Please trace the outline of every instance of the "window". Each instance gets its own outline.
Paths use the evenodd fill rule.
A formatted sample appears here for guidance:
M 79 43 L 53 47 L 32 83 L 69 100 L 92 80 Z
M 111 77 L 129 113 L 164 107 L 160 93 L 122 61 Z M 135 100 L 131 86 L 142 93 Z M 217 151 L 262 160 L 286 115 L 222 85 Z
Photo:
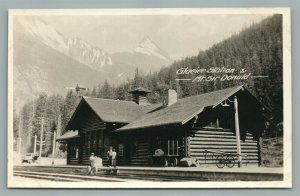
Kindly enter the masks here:
M 91 152 L 90 149 L 91 151 L 90 147 L 91 149 L 91 134 L 92 133 L 88 132 L 86 134 L 87 143 L 86 144 L 86 153 L 88 157 Z
M 91 133 L 91 143 L 92 141 L 91 151 L 95 153 L 97 141 L 96 136 L 96 132 L 94 131 L 92 132 Z
M 215 119 L 207 125 L 209 126 L 207 127 L 220 128 L 220 124 L 219 126 L 220 122 L 219 124 L 219 119 L 217 118 Z
M 103 132 L 102 131 L 98 131 L 98 139 L 97 137 L 98 141 L 98 148 L 97 152 L 99 156 L 102 156 L 104 152 L 103 149 L 103 141 L 102 134 Z
M 157 148 L 161 148 L 162 146 L 162 140 L 161 136 L 157 136 L 155 139 L 155 147 Z
M 133 156 L 137 155 L 138 149 L 138 139 L 136 138 L 134 138 L 132 145 L 132 154 Z
M 124 144 L 119 144 L 118 147 L 118 155 L 120 156 L 124 156 Z
M 168 146 L 167 151 L 168 155 L 179 155 L 179 141 L 177 140 L 167 140 L 167 148 Z
M 98 147 L 102 147 L 103 143 L 102 142 L 102 131 L 99 131 L 98 134 Z

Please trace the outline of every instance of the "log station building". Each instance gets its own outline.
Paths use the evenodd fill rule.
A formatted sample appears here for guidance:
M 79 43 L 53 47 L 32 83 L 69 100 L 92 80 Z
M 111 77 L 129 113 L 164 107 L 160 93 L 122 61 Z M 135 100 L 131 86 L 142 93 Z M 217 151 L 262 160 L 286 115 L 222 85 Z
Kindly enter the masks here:
M 194 157 L 202 164 L 210 164 L 215 162 L 205 156 L 205 151 L 233 153 L 245 155 L 241 161 L 253 164 L 260 165 L 260 150 L 259 139 L 263 130 L 266 119 L 263 115 L 263 107 L 255 97 L 242 85 L 230 88 L 184 98 L 177 100 L 177 94 L 173 89 L 166 90 L 162 103 L 158 104 L 151 104 L 147 102 L 146 96 L 150 91 L 141 87 L 131 91 L 133 101 L 124 101 L 98 98 L 82 97 L 66 128 L 65 134 L 59 137 L 58 141 L 67 143 L 67 164 L 74 165 L 81 165 L 88 164 L 90 155 L 93 151 L 96 156 L 105 157 L 110 147 L 115 147 L 117 154 L 117 165 L 146 166 L 157 161 L 154 157 L 164 157 L 162 165 L 176 165 L 181 158 L 188 157 Z

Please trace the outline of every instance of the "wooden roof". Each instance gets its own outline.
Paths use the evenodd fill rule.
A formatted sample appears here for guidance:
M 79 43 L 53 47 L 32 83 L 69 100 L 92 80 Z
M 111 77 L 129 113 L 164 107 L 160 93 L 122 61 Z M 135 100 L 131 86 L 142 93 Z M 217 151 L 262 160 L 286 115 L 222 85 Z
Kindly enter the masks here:
M 145 94 L 150 93 L 152 92 L 152 91 L 143 87 L 137 87 L 139 88 L 135 88 L 134 90 L 129 91 L 129 93 L 147 93 Z
M 163 107 L 154 111 L 141 116 L 137 119 L 115 131 L 118 132 L 135 129 L 145 128 L 163 125 L 174 124 L 184 124 L 193 118 L 198 114 L 202 112 L 204 108 L 209 106 L 214 107 L 218 105 L 223 101 L 237 92 L 243 89 L 243 86 L 237 86 L 235 87 L 229 88 L 198 95 L 184 98 L 180 99 L 174 104 L 168 107 Z
M 123 123 L 127 124 L 131 122 L 140 116 L 161 106 L 161 104 L 148 105 L 146 106 L 139 105 L 132 101 L 124 101 L 108 99 L 98 98 L 93 98 L 84 96 L 79 103 L 71 117 L 71 118 L 66 127 L 66 130 L 76 130 L 78 126 L 80 119 L 82 119 L 82 115 L 86 115 L 86 111 L 87 105 L 89 109 L 88 112 L 93 112 L 104 122 L 119 123 Z
M 77 138 L 79 137 L 78 132 L 79 131 L 73 131 L 71 130 L 64 133 L 64 134 L 60 136 L 56 139 L 57 141 L 64 140 L 72 139 Z
M 128 123 L 132 122 L 132 121 L 150 111 L 155 109 L 161 105 L 161 104 L 150 105 L 144 106 L 139 105 L 132 101 L 124 101 L 108 99 L 96 98 L 86 97 L 82 97 L 95 112 L 104 122 Z
M 202 112 L 207 107 L 216 107 L 225 100 L 234 95 L 243 89 L 243 96 L 249 97 L 254 101 L 260 104 L 252 94 L 242 86 L 236 86 L 229 88 L 220 90 L 198 95 L 188 97 L 180 99 L 172 105 L 167 107 L 163 107 L 162 104 L 158 104 L 143 106 L 137 104 L 131 101 L 124 101 L 108 99 L 85 97 L 83 97 L 70 120 L 67 129 L 76 129 L 71 126 L 72 122 L 77 123 L 76 119 L 81 118 L 79 114 L 82 109 L 88 105 L 95 114 L 104 122 L 118 123 L 127 124 L 113 132 L 120 132 L 130 130 L 152 127 L 173 124 L 180 124 L 182 125 L 186 123 Z

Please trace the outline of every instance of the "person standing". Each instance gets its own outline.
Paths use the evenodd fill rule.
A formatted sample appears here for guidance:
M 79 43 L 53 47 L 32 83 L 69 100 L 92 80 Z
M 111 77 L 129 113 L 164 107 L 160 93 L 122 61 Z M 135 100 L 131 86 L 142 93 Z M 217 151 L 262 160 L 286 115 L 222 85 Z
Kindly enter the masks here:
M 109 148 L 111 149 L 107 152 L 109 159 L 108 167 L 109 166 L 117 167 L 116 166 L 116 160 L 117 154 L 114 148 L 112 147 Z
M 91 175 L 93 175 L 91 174 L 96 175 L 97 171 L 97 167 L 96 169 L 95 166 L 94 167 L 96 158 L 94 154 L 95 153 L 91 153 L 91 156 L 89 157 L 90 165 L 88 167 L 88 173 L 86 174 Z
M 117 158 L 116 160 L 117 157 L 117 151 L 116 153 L 115 148 L 113 148 L 112 151 L 112 165 L 115 169 L 116 167 Z
M 108 152 L 107 151 L 108 161 L 108 166 L 109 168 L 112 164 L 112 151 L 113 153 L 112 148 L 111 146 Z

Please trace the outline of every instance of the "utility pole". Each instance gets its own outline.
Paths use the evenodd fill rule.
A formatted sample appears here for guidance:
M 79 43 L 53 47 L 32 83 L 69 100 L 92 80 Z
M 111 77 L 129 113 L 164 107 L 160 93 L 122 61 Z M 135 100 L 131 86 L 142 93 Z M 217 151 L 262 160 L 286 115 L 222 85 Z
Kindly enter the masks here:
M 18 154 L 21 154 L 21 150 L 22 138 L 20 136 L 18 139 Z
M 42 116 L 41 123 L 41 128 L 40 143 L 39 156 L 41 159 L 42 152 L 43 138 L 43 129 L 44 123 L 44 119 Z
M 56 132 L 54 131 L 53 141 L 53 145 L 52 152 L 53 156 L 52 157 L 54 158 L 55 149 L 56 143 Z
M 241 167 L 242 166 L 241 162 L 242 164 L 241 148 L 240 141 L 240 135 L 239 124 L 238 107 L 238 101 L 236 95 L 234 98 L 234 108 L 235 118 L 235 122 L 236 138 L 237 149 L 238 159 L 238 167 Z
M 34 138 L 34 154 L 36 154 L 36 150 L 37 142 L 37 135 L 35 133 Z
M 59 115 L 58 118 L 57 128 L 56 133 L 56 137 L 62 136 L 61 135 L 61 131 L 62 127 L 61 129 L 62 125 L 61 127 L 62 121 L 61 123 L 62 119 L 61 121 L 61 115 Z M 55 151 L 58 152 L 59 150 L 59 146 L 60 146 L 58 142 L 57 145 L 55 147 Z
M 17 150 L 18 154 L 21 154 L 22 137 L 21 136 L 23 132 L 23 125 L 22 116 L 21 114 L 19 118 L 19 122 L 18 137 L 18 145 L 17 143 L 18 148 Z
M 53 140 L 52 153 L 52 166 L 54 163 L 55 149 L 56 143 L 56 133 L 54 130 Z

